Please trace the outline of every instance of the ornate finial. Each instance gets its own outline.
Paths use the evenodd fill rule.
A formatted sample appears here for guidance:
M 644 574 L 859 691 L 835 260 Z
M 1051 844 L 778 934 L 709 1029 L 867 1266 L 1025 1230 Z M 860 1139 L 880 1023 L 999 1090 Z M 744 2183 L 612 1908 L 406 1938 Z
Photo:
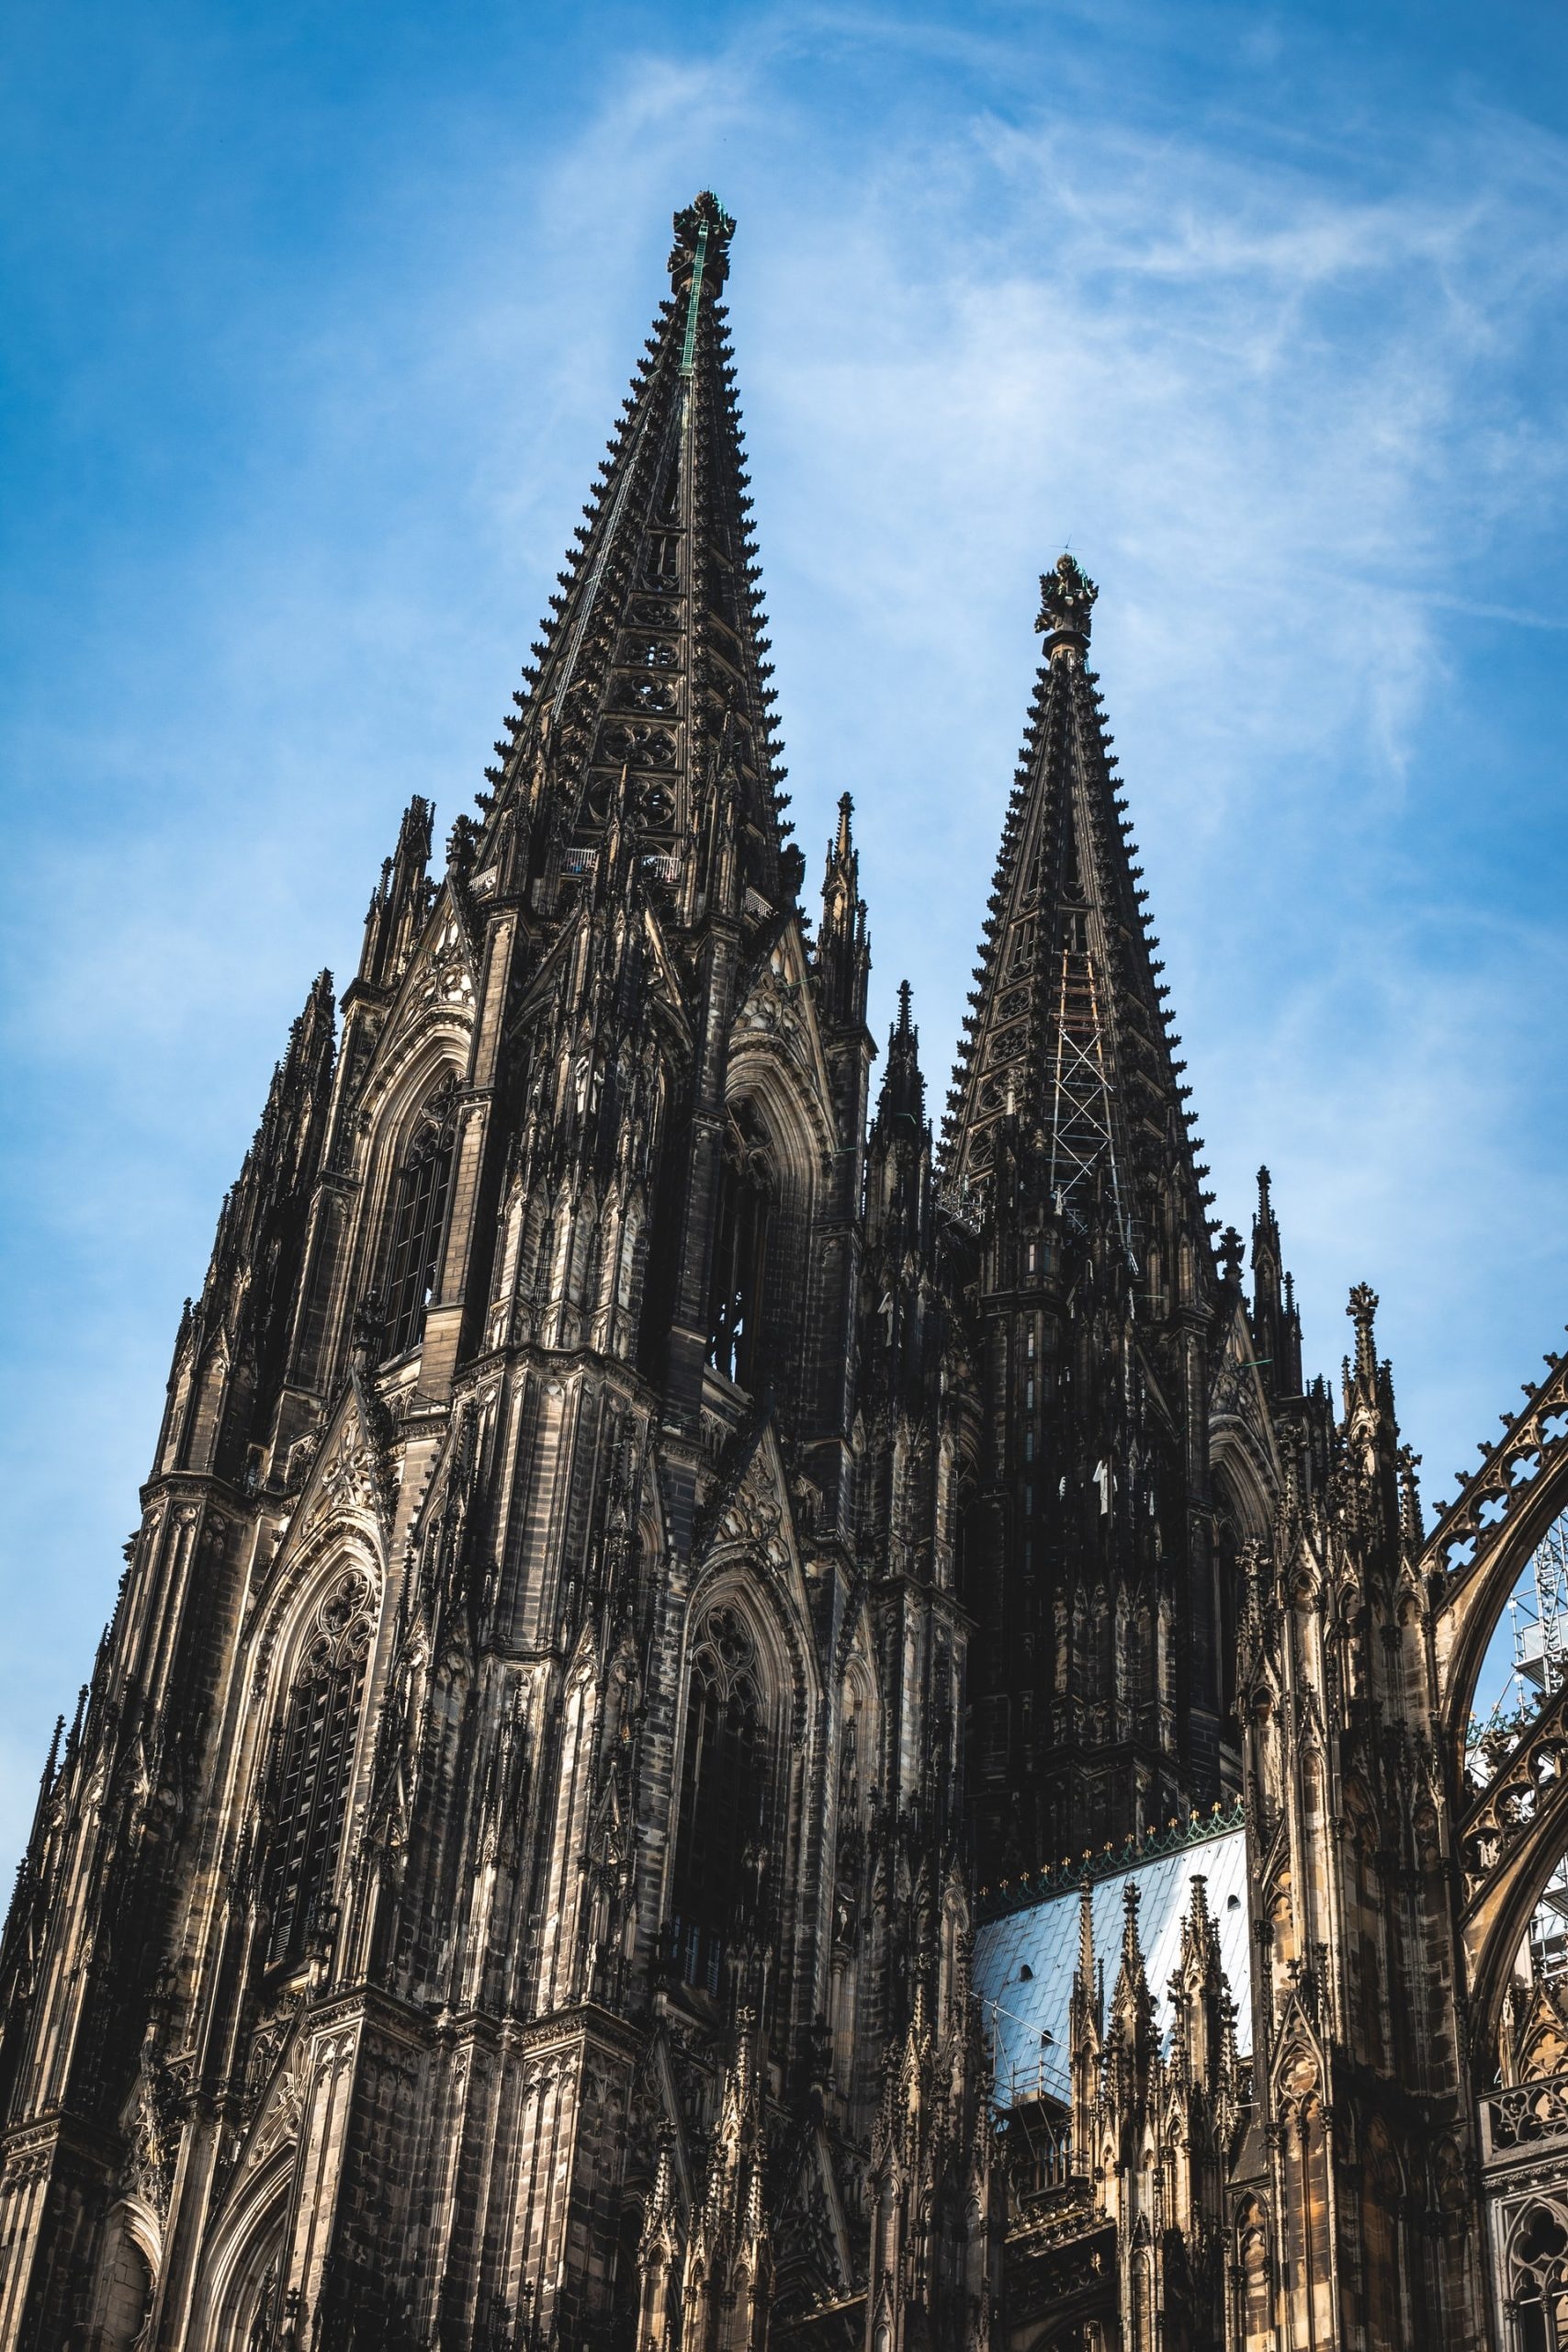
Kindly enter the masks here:
M 909 1037 L 913 1035 L 912 1013 L 912 990 L 910 982 L 904 978 L 897 986 L 898 1013 L 896 1034 L 901 1037 Z
M 1422 1457 L 1407 1444 L 1402 1444 L 1396 1456 L 1400 1498 L 1401 1532 L 1409 1542 L 1418 1545 L 1423 1538 L 1424 1531 L 1417 1475 Z
M 677 297 L 683 292 L 693 278 L 700 245 L 703 256 L 702 288 L 716 292 L 728 277 L 728 246 L 736 224 L 711 191 L 704 190 L 690 206 L 673 215 L 674 242 L 668 263 Z
M 852 796 L 846 792 L 840 797 L 839 803 L 839 821 L 835 845 L 835 854 L 840 860 L 847 860 L 852 853 Z
M 1257 1177 L 1258 1192 L 1259 1219 L 1266 1219 L 1271 1212 L 1271 1178 L 1269 1169 L 1265 1165 L 1259 1167 Z
M 1224 1279 L 1229 1283 L 1239 1287 L 1242 1279 L 1243 1242 L 1239 1232 L 1233 1225 L 1227 1225 L 1220 1237 L 1218 1250 Z
M 1041 577 L 1042 608 L 1035 627 L 1044 634 L 1047 654 L 1054 654 L 1060 648 L 1070 648 L 1081 654 L 1089 640 L 1091 612 L 1099 593 L 1096 583 L 1089 580 L 1071 555 L 1065 552 L 1057 560 L 1055 571 Z
M 1367 1283 L 1359 1283 L 1351 1288 L 1346 1311 L 1355 1324 L 1357 1336 L 1356 1368 L 1358 1375 L 1371 1378 L 1375 1375 L 1376 1363 L 1373 1328 L 1375 1313 L 1379 1303 L 1377 1295 Z

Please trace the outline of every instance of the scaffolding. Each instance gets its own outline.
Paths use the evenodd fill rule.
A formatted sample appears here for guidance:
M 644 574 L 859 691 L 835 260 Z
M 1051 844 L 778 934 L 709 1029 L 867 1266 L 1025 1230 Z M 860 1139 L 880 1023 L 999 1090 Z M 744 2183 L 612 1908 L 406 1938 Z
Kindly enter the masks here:
M 1506 1604 L 1511 1655 L 1488 1711 L 1472 1715 L 1467 1742 L 1468 1758 L 1478 1778 L 1491 1778 L 1491 1761 L 1517 1724 L 1538 1714 L 1549 1697 L 1568 1680 L 1568 1514 L 1565 1510 L 1551 1523 L 1528 1561 Z
M 1477 1784 L 1488 1783 L 1514 1743 L 1520 1726 L 1535 1716 L 1568 1680 L 1568 1510 L 1553 1521 L 1529 1559 L 1506 1605 L 1508 1642 L 1500 1682 L 1486 1712 L 1472 1713 L 1467 1743 L 1467 1765 Z M 1528 1936 L 1530 1968 L 1539 1981 L 1568 1974 L 1568 1856 L 1559 1860 L 1531 1917 Z
M 1107 1182 L 1123 1245 L 1133 1254 L 1116 1148 L 1108 1011 L 1102 1001 L 1103 985 L 1087 939 L 1087 913 L 1069 909 L 1067 939 L 1061 948 L 1055 994 L 1051 1071 L 1052 1098 L 1048 1182 L 1066 1213 L 1081 1222 L 1087 1202 L 1100 1181 Z

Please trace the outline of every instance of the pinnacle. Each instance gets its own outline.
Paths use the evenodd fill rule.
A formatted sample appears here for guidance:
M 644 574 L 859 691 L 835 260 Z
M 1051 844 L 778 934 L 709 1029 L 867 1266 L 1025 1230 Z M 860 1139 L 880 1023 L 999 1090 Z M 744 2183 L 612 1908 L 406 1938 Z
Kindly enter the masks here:
M 835 846 L 836 855 L 845 860 L 852 854 L 852 820 L 853 804 L 852 796 L 847 792 L 840 797 L 839 804 L 839 822 Z

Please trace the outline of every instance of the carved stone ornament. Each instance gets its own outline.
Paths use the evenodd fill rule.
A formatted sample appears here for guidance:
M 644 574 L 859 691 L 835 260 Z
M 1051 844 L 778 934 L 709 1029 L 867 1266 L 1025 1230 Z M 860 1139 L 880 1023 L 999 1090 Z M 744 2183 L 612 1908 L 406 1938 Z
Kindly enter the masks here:
M 1041 578 L 1042 606 L 1036 628 L 1048 636 L 1066 633 L 1088 644 L 1092 610 L 1098 596 L 1098 588 L 1068 553 L 1062 554 L 1053 571 Z

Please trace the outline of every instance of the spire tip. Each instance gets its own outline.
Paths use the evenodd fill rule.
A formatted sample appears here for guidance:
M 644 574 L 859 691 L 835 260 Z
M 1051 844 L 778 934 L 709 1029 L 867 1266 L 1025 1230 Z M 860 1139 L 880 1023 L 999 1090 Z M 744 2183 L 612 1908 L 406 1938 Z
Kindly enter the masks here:
M 1035 627 L 1044 635 L 1047 654 L 1055 654 L 1058 648 L 1069 647 L 1082 655 L 1089 640 L 1092 610 L 1099 593 L 1097 584 L 1090 580 L 1070 554 L 1064 552 L 1058 559 L 1053 571 L 1041 576 L 1042 609 Z
M 704 190 L 686 207 L 673 214 L 673 243 L 668 265 L 677 297 L 685 289 L 694 277 L 700 254 L 702 261 L 702 285 L 716 293 L 728 276 L 729 244 L 736 223 L 711 190 Z

